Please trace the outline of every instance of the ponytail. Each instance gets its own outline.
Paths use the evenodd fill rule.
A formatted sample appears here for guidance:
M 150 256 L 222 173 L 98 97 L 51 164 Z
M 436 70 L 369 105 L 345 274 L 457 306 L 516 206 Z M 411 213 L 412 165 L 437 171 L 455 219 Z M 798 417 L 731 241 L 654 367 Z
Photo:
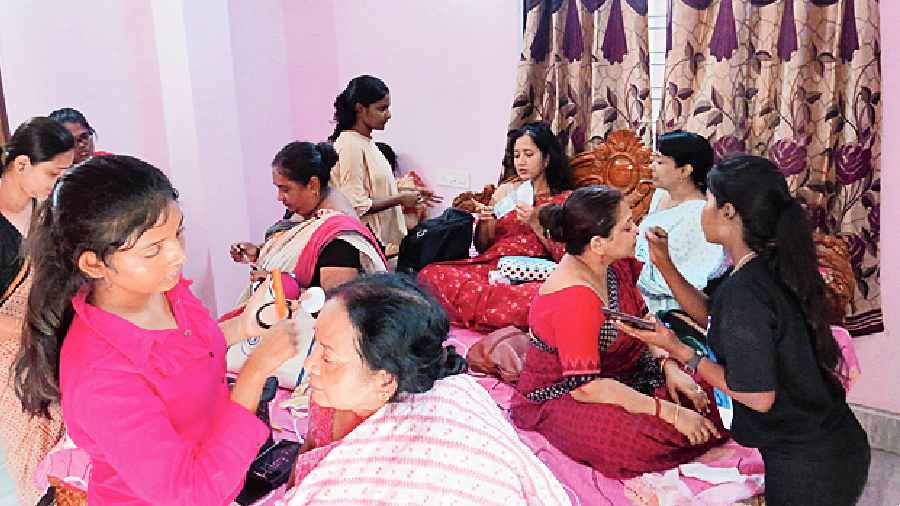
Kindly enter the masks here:
M 36 218 L 33 222 L 26 243 L 30 256 L 33 281 L 28 297 L 28 306 L 21 344 L 13 365 L 15 393 L 22 403 L 24 411 L 35 416 L 50 417 L 49 407 L 59 401 L 59 357 L 63 339 L 68 330 L 74 315 L 71 299 L 86 280 L 77 267 L 73 258 L 62 255 L 56 245 L 59 239 L 53 235 L 52 197 L 41 205 Z
M 825 283 L 819 271 L 818 259 L 812 236 L 812 226 L 806 213 L 799 202 L 794 198 L 790 198 L 782 209 L 777 222 L 774 241 L 771 254 L 767 255 L 769 267 L 774 274 L 789 290 L 801 306 L 812 334 L 812 343 L 819 368 L 826 373 L 827 378 L 839 387 L 839 364 L 841 353 L 832 333 L 827 312 L 826 293 Z
M 336 98 L 334 102 L 334 114 L 335 128 L 328 140 L 334 142 L 342 131 L 352 129 L 356 122 L 356 103 L 366 107 L 382 99 L 389 94 L 389 90 L 385 83 L 379 78 L 367 75 L 362 75 L 351 80 L 346 87 Z

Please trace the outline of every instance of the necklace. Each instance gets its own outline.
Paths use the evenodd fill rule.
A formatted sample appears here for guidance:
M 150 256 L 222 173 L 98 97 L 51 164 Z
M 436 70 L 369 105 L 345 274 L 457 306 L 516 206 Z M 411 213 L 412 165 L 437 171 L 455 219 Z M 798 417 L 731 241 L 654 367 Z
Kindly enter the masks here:
M 735 263 L 732 272 L 732 276 L 736 272 L 756 256 L 756 252 L 752 251 L 742 257 Z
M 599 275 L 582 259 L 573 255 L 570 257 L 577 262 L 579 270 L 581 270 L 585 280 L 592 288 L 600 299 L 603 301 L 604 305 L 608 305 L 608 289 L 606 277 L 603 275 Z

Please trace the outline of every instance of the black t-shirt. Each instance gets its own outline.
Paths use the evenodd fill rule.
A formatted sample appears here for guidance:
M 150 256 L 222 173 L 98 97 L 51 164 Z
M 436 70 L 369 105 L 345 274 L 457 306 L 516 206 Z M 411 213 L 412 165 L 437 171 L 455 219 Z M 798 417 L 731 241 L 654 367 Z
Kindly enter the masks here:
M 321 251 L 316 262 L 315 271 L 309 286 L 321 286 L 321 269 L 324 267 L 338 267 L 355 268 L 361 271 L 360 251 L 344 240 L 337 239 L 330 241 Z
M 745 446 L 763 448 L 790 443 L 801 443 L 819 439 L 841 426 L 850 413 L 842 390 L 832 386 L 816 363 L 810 331 L 799 305 L 786 288 L 776 280 L 762 258 L 754 258 L 720 284 L 714 293 L 710 314 L 709 342 L 719 362 L 725 369 L 725 379 L 729 388 L 737 392 L 756 392 L 775 391 L 775 402 L 768 413 L 758 412 L 734 401 L 734 417 L 731 432 L 736 441 Z
M 22 266 L 23 261 L 22 248 L 22 236 L 12 223 L 11 223 L 0 213 L 0 297 L 5 293 L 10 284 L 14 281 Z

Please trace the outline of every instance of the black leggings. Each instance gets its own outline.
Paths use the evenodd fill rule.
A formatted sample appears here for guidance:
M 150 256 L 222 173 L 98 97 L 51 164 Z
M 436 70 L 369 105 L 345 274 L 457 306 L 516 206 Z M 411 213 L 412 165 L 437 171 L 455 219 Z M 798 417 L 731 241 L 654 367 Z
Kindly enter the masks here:
M 867 479 L 871 455 L 866 434 L 852 414 L 844 425 L 826 438 L 798 446 L 761 449 L 765 467 L 765 494 L 767 506 L 854 506 L 861 495 Z

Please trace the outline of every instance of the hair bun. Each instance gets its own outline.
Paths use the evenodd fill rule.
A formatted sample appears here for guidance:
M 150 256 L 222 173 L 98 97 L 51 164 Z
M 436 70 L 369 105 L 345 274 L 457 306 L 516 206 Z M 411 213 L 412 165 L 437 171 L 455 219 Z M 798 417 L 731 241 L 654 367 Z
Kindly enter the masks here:
M 549 232 L 549 238 L 557 242 L 563 243 L 567 242 L 567 237 L 565 223 L 565 208 L 559 204 L 549 204 L 540 208 L 539 215 L 539 222 L 544 229 Z
M 319 142 L 315 147 L 321 156 L 323 168 L 330 169 L 338 162 L 338 155 L 331 143 L 327 142 Z
M 441 369 L 442 369 L 438 379 L 453 375 L 464 373 L 468 371 L 468 365 L 465 358 L 458 353 L 453 345 L 449 345 L 444 348 L 444 359 Z

